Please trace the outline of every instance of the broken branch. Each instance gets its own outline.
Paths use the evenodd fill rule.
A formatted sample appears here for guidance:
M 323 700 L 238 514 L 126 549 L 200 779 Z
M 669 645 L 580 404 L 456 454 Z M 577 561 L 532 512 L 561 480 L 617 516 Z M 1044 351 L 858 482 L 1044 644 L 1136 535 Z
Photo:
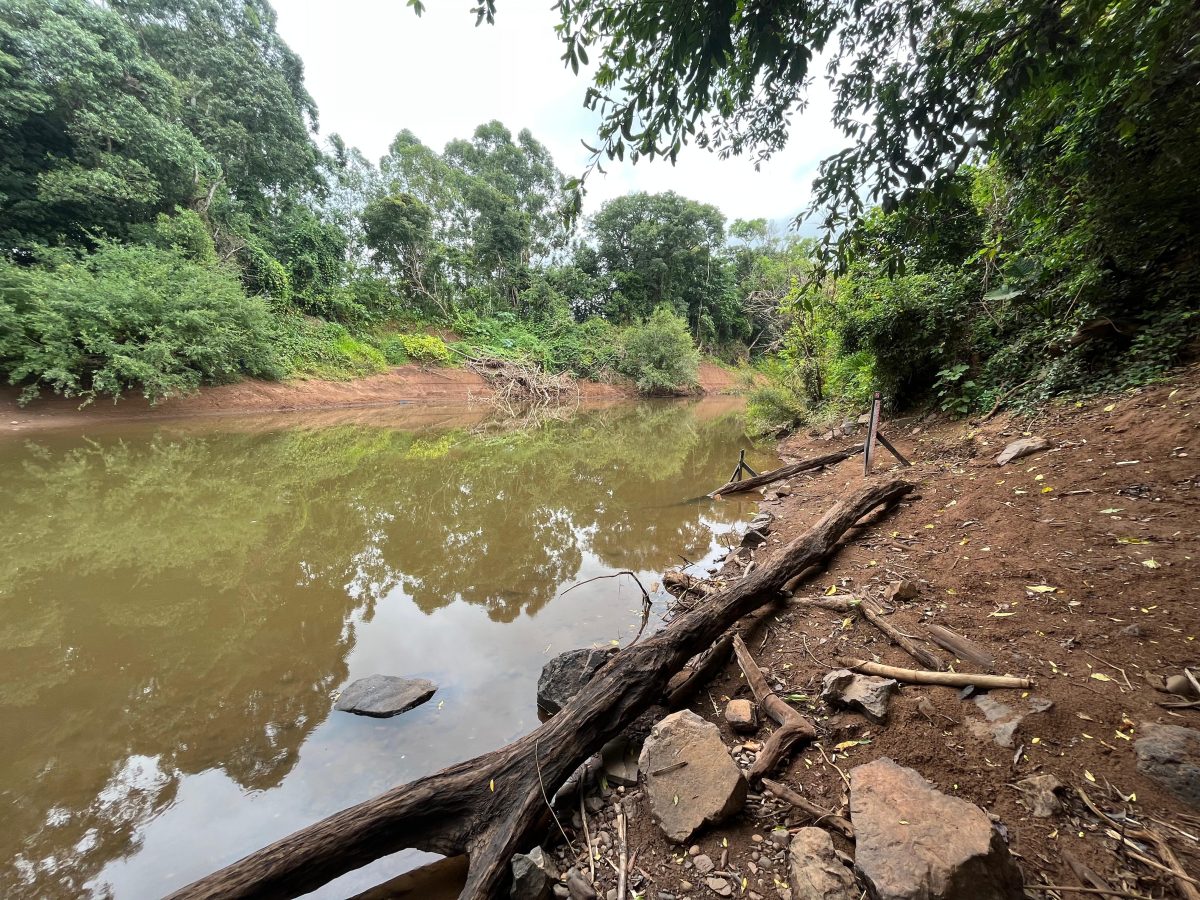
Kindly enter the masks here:
M 956 687 L 973 686 L 986 689 L 1017 688 L 1029 688 L 1033 686 L 1033 679 L 1021 677 L 948 672 L 934 672 L 899 668 L 857 659 L 844 659 L 843 663 L 846 667 L 864 674 L 886 677 L 909 683 L 941 685 Z

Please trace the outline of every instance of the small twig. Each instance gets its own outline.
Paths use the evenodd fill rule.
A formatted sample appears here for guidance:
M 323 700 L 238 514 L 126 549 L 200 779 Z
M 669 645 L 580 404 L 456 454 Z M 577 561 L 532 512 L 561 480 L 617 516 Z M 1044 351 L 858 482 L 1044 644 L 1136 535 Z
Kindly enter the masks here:
M 1154 900 L 1147 895 L 1112 889 L 1105 889 L 1058 885 L 1047 885 L 1031 884 L 1026 885 L 1026 889 L 1042 891 L 1049 891 L 1070 892 L 1086 894 L 1103 894 L 1136 900 Z
M 850 782 L 848 777 L 843 770 L 834 763 L 826 754 L 823 748 L 819 743 L 816 746 L 828 765 L 832 766 L 837 771 L 848 790 L 850 787 Z
M 595 576 L 576 583 L 561 592 L 558 596 L 562 596 L 578 587 L 600 579 L 617 578 L 623 575 L 631 576 L 642 592 L 643 604 L 643 612 L 641 624 L 636 635 L 626 648 L 636 643 L 641 636 L 647 624 L 652 607 L 652 602 L 648 592 L 636 574 L 628 569 L 617 572 Z
M 557 826 L 572 854 L 576 853 L 575 849 L 570 839 L 567 835 L 547 795 L 540 766 L 540 761 L 538 751 L 538 743 L 535 739 L 534 748 L 535 766 L 538 774 L 539 784 L 543 798 L 554 819 Z
M 623 803 L 618 803 L 617 808 L 616 828 L 618 844 L 618 867 L 617 900 L 626 900 L 628 855 L 626 814 Z
M 584 800 L 585 791 L 581 790 L 579 796 L 580 812 L 585 839 L 591 879 L 591 883 L 594 885 L 596 881 L 595 864 L 595 854 L 592 845 L 586 807 Z
M 648 775 L 656 777 L 687 767 L 688 763 L 686 760 L 649 772 Z

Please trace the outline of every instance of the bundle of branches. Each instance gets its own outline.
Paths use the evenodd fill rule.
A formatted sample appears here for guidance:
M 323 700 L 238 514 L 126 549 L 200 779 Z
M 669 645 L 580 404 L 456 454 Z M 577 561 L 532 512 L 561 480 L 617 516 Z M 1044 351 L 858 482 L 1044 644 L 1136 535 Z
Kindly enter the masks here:
M 495 391 L 489 401 L 512 416 L 532 408 L 556 405 L 578 396 L 578 389 L 574 378 L 568 373 L 550 374 L 534 366 L 496 358 L 487 357 L 483 358 L 467 358 L 467 367 L 483 377 Z

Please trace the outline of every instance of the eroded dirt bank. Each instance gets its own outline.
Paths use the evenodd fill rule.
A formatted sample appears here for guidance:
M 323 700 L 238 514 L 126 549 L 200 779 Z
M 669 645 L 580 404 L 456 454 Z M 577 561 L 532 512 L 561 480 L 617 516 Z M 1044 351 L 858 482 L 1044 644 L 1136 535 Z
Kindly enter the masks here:
M 886 431 L 915 465 L 901 474 L 918 484 L 917 498 L 852 533 L 826 570 L 800 587 L 791 605 L 754 633 L 747 643 L 775 692 L 817 723 L 818 740 L 794 753 L 773 777 L 820 807 L 847 816 L 851 770 L 885 756 L 914 769 L 943 793 L 975 803 L 1002 827 L 1031 897 L 1087 896 L 1035 889 L 1034 885 L 1079 885 L 1063 851 L 1088 864 L 1123 897 L 1182 897 L 1174 877 L 1117 849 L 1117 842 L 1079 797 L 1081 788 L 1099 808 L 1160 832 L 1193 877 L 1200 873 L 1199 811 L 1137 768 L 1136 743 L 1152 722 L 1200 729 L 1200 709 L 1159 706 L 1178 699 L 1151 689 L 1145 677 L 1178 674 L 1198 661 L 1200 598 L 1195 565 L 1200 517 L 1196 437 L 1200 384 L 1193 369 L 1170 384 L 1077 405 L 1056 406 L 1032 420 L 1001 418 L 978 427 L 956 422 Z M 812 824 L 812 819 L 766 793 L 752 791 L 740 815 L 680 845 L 667 841 L 654 819 L 644 786 L 624 789 L 634 885 L 642 897 L 792 897 L 785 853 L 771 829 Z M 944 625 L 977 643 L 995 658 L 994 673 L 1032 677 L 1031 690 L 993 690 L 980 702 L 948 687 L 901 685 L 880 725 L 855 712 L 833 710 L 819 700 L 823 676 L 847 656 L 912 669 L 921 665 L 856 614 L 802 606 L 802 598 L 851 595 L 881 602 L 888 622 L 961 673 L 981 670 L 924 640 L 928 624 Z M 756 556 L 759 565 L 818 519 L 836 498 L 863 481 L 861 456 L 814 475 L 800 475 L 769 490 L 763 508 L 775 514 L 774 530 Z M 720 728 L 723 741 L 744 771 L 774 726 L 769 722 L 749 736 L 732 731 L 724 716 L 727 701 L 751 695 L 734 662 L 689 707 Z M 589 801 L 591 836 L 605 832 L 595 867 L 599 897 L 614 886 L 615 793 Z M 1061 780 L 1058 812 L 1038 818 L 1017 783 L 1038 774 Z M 795 435 L 781 446 L 786 460 L 816 455 L 861 439 L 861 433 L 834 441 Z M 999 468 L 993 460 L 1007 444 L 1028 434 L 1045 436 L 1052 447 Z M 916 587 L 912 600 L 886 600 L 888 587 L 906 580 Z M 745 556 L 712 576 L 719 583 L 741 577 Z M 587 859 L 560 852 L 558 862 L 588 871 Z M 836 848 L 852 858 L 855 845 L 833 832 Z M 1156 861 L 1159 856 L 1138 842 L 1127 849 Z M 893 460 L 881 449 L 876 472 L 888 471 Z M 582 829 L 566 826 L 577 848 L 586 840 Z M 999 703 L 1011 714 L 988 721 Z
M 190 395 L 172 398 L 153 406 L 134 392 L 115 402 L 104 397 L 81 409 L 78 400 L 45 394 L 23 408 L 18 402 L 18 388 L 0 388 L 0 432 L 22 432 L 108 421 L 171 419 L 243 413 L 268 413 L 301 410 L 334 410 L 406 404 L 436 407 L 460 406 L 486 400 L 493 390 L 485 379 L 471 370 L 460 368 L 430 368 L 414 365 L 394 367 L 388 372 L 352 380 L 300 379 L 278 382 L 248 379 L 230 384 L 206 387 Z M 709 362 L 703 362 L 699 372 L 699 389 L 702 394 L 724 394 L 738 391 L 735 375 Z M 578 382 L 580 399 L 591 402 L 635 397 L 634 387 L 626 383 L 608 384 L 582 380 Z

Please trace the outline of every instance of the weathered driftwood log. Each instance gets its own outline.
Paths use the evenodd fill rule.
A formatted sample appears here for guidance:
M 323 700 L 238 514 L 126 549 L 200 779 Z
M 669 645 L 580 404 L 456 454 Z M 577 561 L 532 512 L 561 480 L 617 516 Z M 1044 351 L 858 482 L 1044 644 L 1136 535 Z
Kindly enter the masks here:
M 770 562 L 695 609 L 673 620 L 668 628 L 615 654 L 575 698 L 547 723 L 509 745 L 390 790 L 292 834 L 176 892 L 175 898 L 284 898 L 306 893 L 349 871 L 408 847 L 447 855 L 468 854 L 470 863 L 462 898 L 500 897 L 509 882 L 511 855 L 529 848 L 546 811 L 546 798 L 588 757 L 661 697 L 669 678 L 694 656 L 710 646 L 742 617 L 774 598 L 791 575 L 832 553 L 848 528 L 879 505 L 894 502 L 913 489 L 906 481 L 891 480 L 862 487 L 839 502 L 813 527 L 777 552 Z
M 740 481 L 731 481 L 713 491 L 710 496 L 716 497 L 733 493 L 750 491 L 796 474 L 820 468 L 840 462 L 862 452 L 862 445 L 856 445 L 841 450 L 792 464 Z
M 995 664 L 993 656 L 979 645 L 963 636 L 943 626 L 932 624 L 925 627 L 931 638 L 937 645 L 954 654 L 958 658 L 970 662 L 979 667 L 991 671 Z
M 769 773 L 798 741 L 810 741 L 817 735 L 814 724 L 771 690 L 740 635 L 734 635 L 733 648 L 748 685 L 759 705 L 780 727 L 769 736 L 746 775 L 747 781 L 753 786 L 765 775 Z
M 881 613 L 872 601 L 865 599 L 858 606 L 858 612 L 893 642 L 926 668 L 935 671 L 941 671 L 945 668 L 941 660 L 933 653 L 919 646 L 884 619 Z

